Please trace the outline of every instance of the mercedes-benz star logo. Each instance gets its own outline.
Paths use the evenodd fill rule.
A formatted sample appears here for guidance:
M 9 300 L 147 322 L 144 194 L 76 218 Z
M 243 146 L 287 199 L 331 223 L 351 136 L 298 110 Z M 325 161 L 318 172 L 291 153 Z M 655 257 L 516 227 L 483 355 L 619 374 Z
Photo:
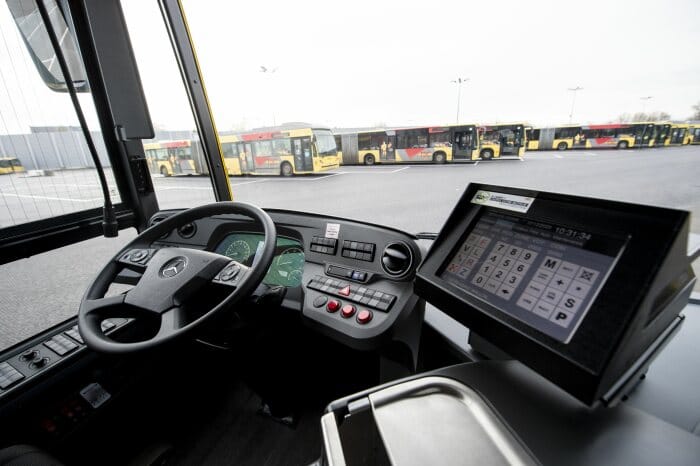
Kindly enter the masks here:
M 169 278 L 173 277 L 181 272 L 186 268 L 187 262 L 185 257 L 177 257 L 167 262 L 161 269 L 160 273 L 161 277 L 165 278 Z

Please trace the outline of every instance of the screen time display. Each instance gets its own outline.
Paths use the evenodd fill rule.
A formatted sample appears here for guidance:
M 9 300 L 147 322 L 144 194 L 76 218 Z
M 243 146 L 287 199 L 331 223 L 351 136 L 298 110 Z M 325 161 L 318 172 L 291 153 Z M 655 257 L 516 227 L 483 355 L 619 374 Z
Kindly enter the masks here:
M 555 339 L 566 344 L 571 340 L 613 268 L 624 245 L 624 240 L 544 222 L 486 210 L 452 256 L 441 274 L 441 278 Z

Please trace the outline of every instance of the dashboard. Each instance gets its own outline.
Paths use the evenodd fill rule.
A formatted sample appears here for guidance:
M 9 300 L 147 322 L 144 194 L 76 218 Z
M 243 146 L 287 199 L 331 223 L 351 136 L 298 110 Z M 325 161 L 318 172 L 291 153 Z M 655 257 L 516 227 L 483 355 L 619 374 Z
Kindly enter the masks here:
M 295 239 L 277 236 L 276 253 L 271 265 L 263 281 L 267 285 L 291 287 L 299 287 L 302 282 L 305 257 L 302 244 Z M 246 233 L 236 232 L 226 235 L 216 247 L 213 252 L 224 255 L 249 267 L 253 265 L 256 256 L 264 241 L 264 235 L 256 233 Z
M 275 255 L 263 281 L 263 285 L 284 287 L 283 308 L 299 313 L 304 324 L 350 347 L 362 350 L 376 349 L 386 342 L 399 339 L 397 322 L 405 323 L 407 315 L 414 316 L 418 299 L 413 291 L 413 279 L 422 254 L 415 237 L 399 230 L 351 220 L 300 212 L 266 209 L 278 229 Z M 171 247 L 183 247 L 211 251 L 228 257 L 247 266 L 253 266 L 264 239 L 261 226 L 245 216 L 237 215 L 218 215 L 207 218 L 203 218 L 177 228 L 153 243 L 152 248 Z M 151 225 L 181 211 L 167 210 L 155 214 L 150 221 Z

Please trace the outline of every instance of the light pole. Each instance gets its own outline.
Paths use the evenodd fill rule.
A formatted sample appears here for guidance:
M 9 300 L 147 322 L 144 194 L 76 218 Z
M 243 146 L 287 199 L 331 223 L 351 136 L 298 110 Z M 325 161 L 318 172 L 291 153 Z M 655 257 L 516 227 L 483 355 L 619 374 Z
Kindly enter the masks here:
M 260 65 L 260 72 L 265 74 L 270 77 L 270 81 L 272 82 L 272 75 L 276 72 L 278 68 L 277 67 L 271 68 L 265 67 L 267 66 Z M 272 104 L 272 110 L 271 110 L 273 122 L 273 126 L 276 126 L 276 121 L 274 108 L 275 102 L 275 100 L 276 99 L 272 98 L 268 100 L 273 103 Z M 271 89 L 274 86 L 270 85 Z
M 569 118 L 569 123 L 571 124 L 572 122 L 575 104 L 576 99 L 576 95 L 578 91 L 583 90 L 583 87 L 577 86 L 574 88 L 568 88 L 568 91 L 570 91 L 573 93 L 572 100 L 571 108 Z
M 647 102 L 653 98 L 653 96 L 643 96 L 639 99 L 643 101 L 643 104 L 642 113 L 644 117 L 643 119 L 646 119 L 646 106 Z
M 461 89 L 462 83 L 465 83 L 471 79 L 469 78 L 462 78 L 460 77 L 455 80 L 450 81 L 453 83 L 456 83 L 458 88 L 457 103 L 457 108 L 456 123 L 459 124 L 460 114 Z

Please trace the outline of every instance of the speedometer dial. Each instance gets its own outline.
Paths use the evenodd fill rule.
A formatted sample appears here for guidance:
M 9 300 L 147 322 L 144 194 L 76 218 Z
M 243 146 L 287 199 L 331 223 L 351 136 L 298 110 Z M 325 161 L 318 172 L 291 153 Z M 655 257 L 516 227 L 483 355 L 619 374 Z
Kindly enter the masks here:
M 224 254 L 228 257 L 238 262 L 243 263 L 248 259 L 251 254 L 251 249 L 249 245 L 246 241 L 240 240 L 236 240 L 231 243 L 226 249 Z
M 305 258 L 304 253 L 300 248 L 292 247 L 283 251 L 276 259 L 274 263 L 275 270 L 280 280 L 288 286 L 298 286 L 301 282 L 301 277 Z

